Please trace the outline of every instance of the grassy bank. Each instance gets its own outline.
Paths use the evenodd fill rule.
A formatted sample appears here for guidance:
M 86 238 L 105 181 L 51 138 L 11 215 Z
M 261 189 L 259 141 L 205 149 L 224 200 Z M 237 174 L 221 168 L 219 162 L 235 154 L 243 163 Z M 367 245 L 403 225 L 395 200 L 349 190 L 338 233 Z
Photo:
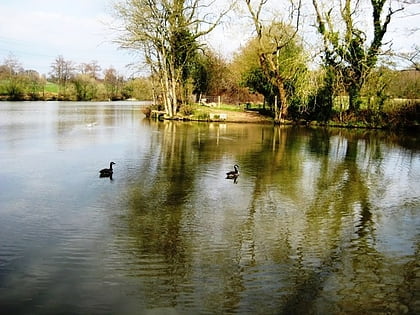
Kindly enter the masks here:
M 376 128 L 381 129 L 418 128 L 420 125 L 420 100 L 410 100 L 396 99 L 388 102 L 381 110 L 374 108 L 364 108 L 355 113 L 348 111 L 344 106 L 334 107 L 332 116 L 330 120 L 325 122 L 302 120 L 287 121 L 286 124 L 299 124 L 355 128 Z M 193 105 L 184 105 L 180 107 L 179 112 L 173 119 L 195 121 L 214 121 L 262 123 L 273 122 L 273 118 L 269 115 L 267 110 L 260 104 L 253 105 L 247 104 L 235 105 L 221 104 L 212 107 L 195 104 Z M 151 111 L 159 109 L 158 107 L 144 109 L 146 116 L 151 115 Z
M 385 128 L 389 129 L 398 128 L 407 128 L 418 127 L 420 124 L 420 99 L 389 99 L 380 108 L 372 106 L 365 106 L 356 113 L 348 111 L 347 109 L 341 110 L 334 109 L 333 115 L 331 119 L 328 123 L 330 125 L 348 127 L 379 128 Z

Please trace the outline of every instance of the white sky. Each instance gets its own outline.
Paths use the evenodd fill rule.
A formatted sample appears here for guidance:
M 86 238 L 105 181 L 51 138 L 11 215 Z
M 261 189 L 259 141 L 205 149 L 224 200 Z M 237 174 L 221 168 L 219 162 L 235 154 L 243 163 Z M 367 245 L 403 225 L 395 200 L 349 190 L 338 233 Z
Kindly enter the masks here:
M 112 41 L 116 36 L 104 22 L 110 19 L 110 15 L 112 11 L 110 0 L 0 0 L 0 63 L 11 54 L 17 58 L 25 69 L 33 69 L 43 74 L 49 74 L 51 65 L 57 56 L 62 55 L 65 60 L 70 60 L 78 64 L 97 60 L 102 69 L 113 66 L 121 73 L 129 77 L 135 71 L 125 66 L 138 60 L 135 56 L 127 51 L 119 49 Z M 420 33 L 409 34 L 409 30 L 420 26 L 420 0 L 410 0 L 416 4 L 410 6 L 409 17 L 407 11 L 394 17 L 385 40 L 393 42 L 394 50 L 408 50 L 415 45 L 420 46 Z M 218 28 L 208 39 L 212 41 L 211 47 L 227 55 L 231 53 L 250 36 L 251 30 L 243 24 L 244 19 L 238 20 L 237 24 L 234 19 L 223 27 Z
M 119 49 L 111 40 L 116 37 L 104 22 L 109 19 L 110 7 L 110 2 L 106 0 L 0 0 L 0 62 L 12 54 L 20 61 L 25 69 L 34 69 L 43 74 L 50 72 L 52 64 L 58 55 L 62 55 L 65 60 L 70 60 L 78 64 L 96 60 L 103 69 L 113 66 L 119 71 L 127 75 L 131 72 L 124 66 L 134 61 L 133 57 L 126 51 Z

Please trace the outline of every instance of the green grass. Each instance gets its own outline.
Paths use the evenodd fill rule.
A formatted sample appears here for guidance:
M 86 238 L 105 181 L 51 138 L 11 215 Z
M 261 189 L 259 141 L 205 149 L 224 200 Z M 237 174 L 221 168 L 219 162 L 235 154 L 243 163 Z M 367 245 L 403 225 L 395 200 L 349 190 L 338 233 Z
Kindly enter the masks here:
M 188 105 L 182 105 L 180 109 L 180 111 L 190 112 L 189 114 L 197 112 L 211 112 L 212 109 L 218 110 L 231 111 L 236 111 L 241 112 L 245 109 L 244 108 L 243 106 L 224 104 L 220 104 L 220 106 L 212 106 L 212 107 L 200 105 L 201 104 L 190 104 Z
M 234 105 L 224 104 L 223 103 L 219 105 L 221 106 L 216 106 L 211 108 L 213 108 L 222 110 L 231 111 L 236 111 L 240 112 L 243 111 L 243 106 Z
M 57 84 L 51 82 L 47 82 L 45 86 L 45 92 L 55 93 L 59 93 L 58 92 L 59 89 Z
M 220 104 L 220 106 L 215 106 L 211 107 L 205 106 L 198 104 L 190 104 L 188 105 L 182 105 L 179 110 L 180 114 L 183 116 L 187 116 L 192 119 L 206 120 L 210 118 L 210 114 L 213 110 L 234 111 L 239 112 L 243 111 L 243 106 L 232 105 L 226 104 Z

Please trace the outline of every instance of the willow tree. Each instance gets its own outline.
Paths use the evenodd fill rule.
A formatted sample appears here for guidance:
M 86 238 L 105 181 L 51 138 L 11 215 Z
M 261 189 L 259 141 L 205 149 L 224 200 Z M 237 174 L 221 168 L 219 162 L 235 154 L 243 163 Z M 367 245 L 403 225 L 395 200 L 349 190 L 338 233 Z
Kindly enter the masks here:
M 269 0 L 256 0 L 258 1 L 245 0 L 246 5 L 252 19 L 255 28 L 256 38 L 258 45 L 258 56 L 260 65 L 265 77 L 277 89 L 280 103 L 280 109 L 276 111 L 275 120 L 279 122 L 287 115 L 289 106 L 286 84 L 293 74 L 288 71 L 284 71 L 286 63 L 290 62 L 290 59 L 284 60 L 281 56 L 285 56 L 284 52 L 290 49 L 296 42 L 300 24 L 301 8 L 301 0 L 298 0 L 294 5 L 293 1 L 290 2 L 289 21 L 283 20 L 275 20 L 268 24 L 264 22 L 263 14 L 268 12 L 264 10 Z
M 378 58 L 388 26 L 391 21 L 391 17 L 403 8 L 392 9 L 392 1 L 382 0 L 358 1 L 360 0 L 335 0 L 323 1 L 321 6 L 321 0 L 312 0 L 315 10 L 317 18 L 318 30 L 322 36 L 324 45 L 324 59 L 327 68 L 333 70 L 335 74 L 341 77 L 344 84 L 344 88 L 348 94 L 349 98 L 349 110 L 354 112 L 358 111 L 362 102 L 361 95 L 362 88 L 366 81 L 368 76 L 377 63 Z M 366 18 L 369 11 L 370 18 Z M 360 17 L 364 17 L 361 21 Z M 365 30 L 361 29 L 365 26 Z
M 183 100 L 185 86 L 190 74 L 196 53 L 199 48 L 199 39 L 213 30 L 218 24 L 227 11 L 227 10 L 215 15 L 211 8 L 215 1 L 197 0 L 126 0 L 115 5 L 117 16 L 121 21 L 122 33 L 118 41 L 121 47 L 135 50 L 141 53 L 152 72 L 152 76 L 158 81 L 166 113 L 170 118 L 176 114 L 179 100 Z

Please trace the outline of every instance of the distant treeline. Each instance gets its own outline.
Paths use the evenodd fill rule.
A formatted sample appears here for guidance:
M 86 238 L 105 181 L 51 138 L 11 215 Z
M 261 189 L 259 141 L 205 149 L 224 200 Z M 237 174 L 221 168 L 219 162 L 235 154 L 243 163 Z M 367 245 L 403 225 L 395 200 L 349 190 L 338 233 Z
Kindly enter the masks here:
M 60 55 L 52 64 L 50 75 L 40 75 L 36 70 L 27 70 L 22 67 L 20 62 L 14 56 L 8 56 L 0 66 L 0 100 L 10 100 L 14 101 L 23 100 L 60 100 L 83 101 L 120 100 L 133 98 L 141 100 L 148 100 L 152 99 L 152 89 L 149 78 L 136 78 L 126 79 L 121 75 L 112 67 L 103 70 L 96 61 L 76 65 L 74 62 L 66 60 Z

